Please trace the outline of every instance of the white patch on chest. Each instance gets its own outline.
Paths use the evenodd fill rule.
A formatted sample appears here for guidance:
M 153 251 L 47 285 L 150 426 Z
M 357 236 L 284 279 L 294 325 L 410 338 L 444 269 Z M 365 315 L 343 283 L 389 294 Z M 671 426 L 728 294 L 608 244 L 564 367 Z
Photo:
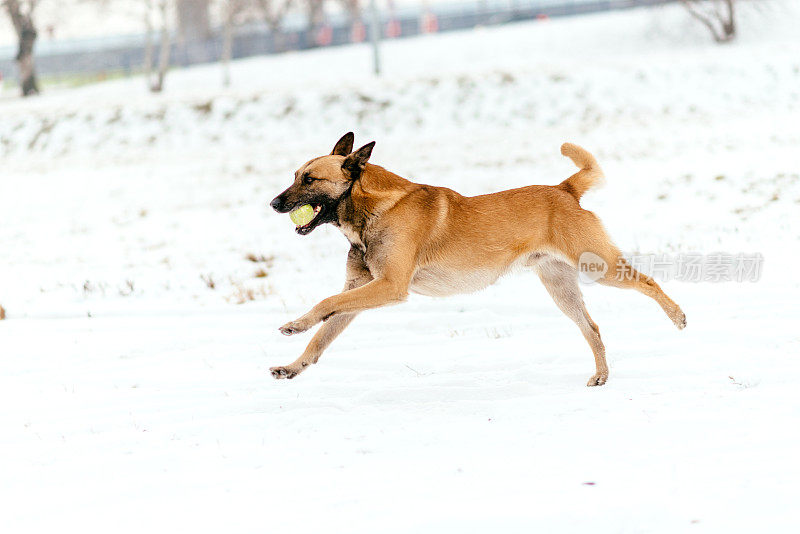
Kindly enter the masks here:
M 340 224 L 338 227 L 343 234 L 353 246 L 355 246 L 365 252 L 366 248 L 361 239 L 361 236 L 350 225 L 346 224 Z

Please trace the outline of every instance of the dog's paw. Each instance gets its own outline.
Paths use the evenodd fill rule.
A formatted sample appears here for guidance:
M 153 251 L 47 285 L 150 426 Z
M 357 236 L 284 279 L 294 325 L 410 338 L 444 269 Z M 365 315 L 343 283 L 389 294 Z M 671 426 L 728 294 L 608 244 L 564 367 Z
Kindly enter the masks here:
M 271 367 L 270 371 L 274 379 L 292 379 L 300 373 L 290 367 L 284 366 L 279 366 L 277 367 Z
M 289 336 L 300 333 L 304 332 L 310 328 L 310 325 L 305 324 L 305 322 L 301 320 L 292 321 L 280 327 L 279 330 L 283 335 Z
M 587 383 L 587 386 L 591 387 L 594 386 L 600 386 L 605 384 L 608 378 L 608 373 L 606 370 L 605 372 L 597 373 L 591 377 Z
M 673 319 L 673 321 L 677 328 L 680 330 L 684 329 L 687 325 L 686 315 L 680 310 L 678 310 Z

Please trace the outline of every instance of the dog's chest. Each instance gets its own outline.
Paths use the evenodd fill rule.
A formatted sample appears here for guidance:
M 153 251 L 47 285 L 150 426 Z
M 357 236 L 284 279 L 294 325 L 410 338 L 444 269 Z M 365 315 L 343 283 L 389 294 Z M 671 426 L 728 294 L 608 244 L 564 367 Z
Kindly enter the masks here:
M 350 225 L 345 223 L 346 224 L 339 224 L 339 229 L 343 234 L 347 238 L 351 245 L 359 249 L 363 252 L 366 252 L 366 247 L 362 240 L 360 233 L 355 228 Z

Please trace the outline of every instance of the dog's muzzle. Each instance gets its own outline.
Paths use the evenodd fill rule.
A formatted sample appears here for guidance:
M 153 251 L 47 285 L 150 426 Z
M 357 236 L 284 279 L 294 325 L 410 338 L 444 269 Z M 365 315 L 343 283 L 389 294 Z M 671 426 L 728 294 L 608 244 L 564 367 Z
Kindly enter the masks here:
M 289 211 L 286 207 L 284 200 L 279 196 L 270 202 L 270 206 L 279 213 L 285 213 Z

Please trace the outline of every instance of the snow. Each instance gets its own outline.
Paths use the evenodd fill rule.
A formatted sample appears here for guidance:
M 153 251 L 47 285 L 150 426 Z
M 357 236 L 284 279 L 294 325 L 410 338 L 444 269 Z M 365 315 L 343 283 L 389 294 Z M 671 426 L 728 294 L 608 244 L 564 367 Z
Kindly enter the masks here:
M 770 2 L 758 11 L 743 9 L 740 40 L 719 47 L 676 6 L 540 22 L 385 43 L 383 78 L 369 75 L 369 47 L 356 46 L 235 62 L 232 88 L 223 89 L 215 65 L 169 73 L 166 95 L 148 95 L 140 78 L 45 94 L 36 100 L 0 100 L 0 301 L 9 317 L 0 323 L 0 450 L 0 524 L 6 532 L 82 531 L 387 532 L 570 532 L 793 531 L 796 517 L 800 407 L 794 378 L 800 373 L 796 274 L 800 196 L 800 52 L 795 6 Z M 304 239 L 265 204 L 288 185 L 295 167 L 331 148 L 341 134 L 353 128 L 357 144 L 377 140 L 373 161 L 412 179 L 475 194 L 531 183 L 557 183 L 574 171 L 557 149 L 567 139 L 595 152 L 608 177 L 606 187 L 588 194 L 582 204 L 598 213 L 621 248 L 632 253 L 759 252 L 766 260 L 758 283 L 661 283 L 688 315 L 688 328 L 679 333 L 653 302 L 637 293 L 584 285 L 584 299 L 606 342 L 611 376 L 603 388 L 583 386 L 594 370 L 590 350 L 575 326 L 559 312 L 533 274 L 519 273 L 478 294 L 442 299 L 413 297 L 404 305 L 363 313 L 313 367 L 294 380 L 274 381 L 267 368 L 295 360 L 311 336 L 282 337 L 276 329 L 342 287 L 347 242 L 334 228 L 320 228 Z

